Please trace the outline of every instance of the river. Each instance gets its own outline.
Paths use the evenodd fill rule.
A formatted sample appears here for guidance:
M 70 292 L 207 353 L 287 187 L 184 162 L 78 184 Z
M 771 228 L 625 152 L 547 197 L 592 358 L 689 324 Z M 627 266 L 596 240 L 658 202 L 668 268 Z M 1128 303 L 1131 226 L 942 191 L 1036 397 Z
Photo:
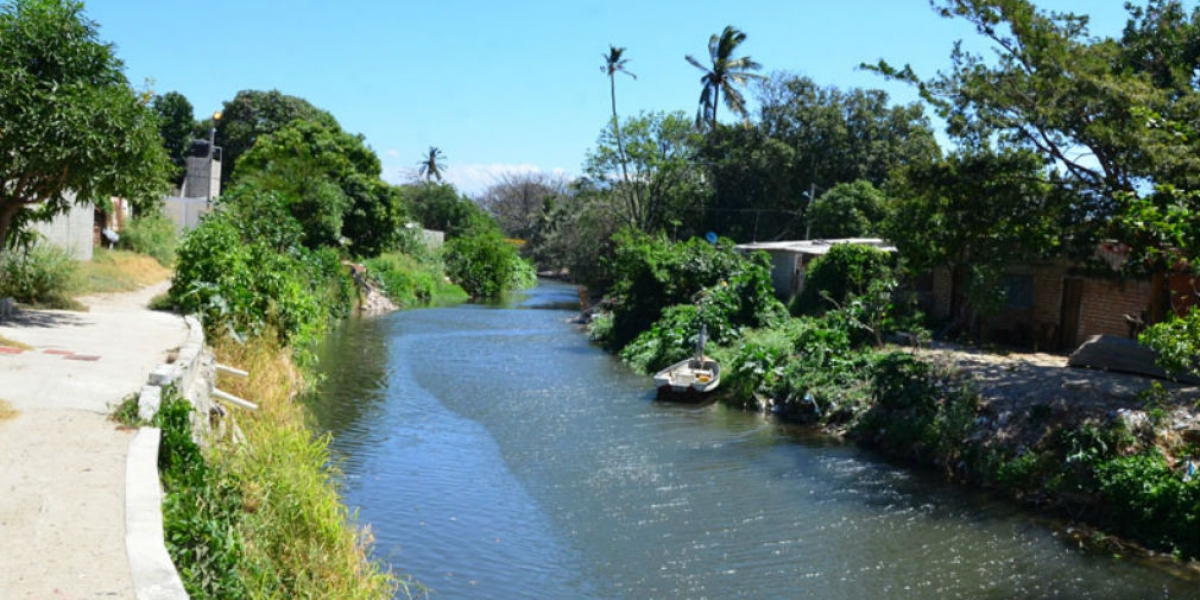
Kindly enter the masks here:
M 430 598 L 661 599 L 680 598 L 1200 598 L 1200 584 L 1125 560 L 1082 552 L 1049 523 L 1002 500 L 892 465 L 869 453 L 761 415 L 710 406 L 671 405 L 654 401 L 651 382 L 592 345 L 569 320 L 576 314 L 574 287 L 545 282 L 498 305 L 463 305 L 405 311 L 378 318 L 348 321 L 330 336 L 322 352 L 323 383 L 310 401 L 319 427 L 332 434 L 346 501 L 376 536 L 375 554 L 426 587 Z

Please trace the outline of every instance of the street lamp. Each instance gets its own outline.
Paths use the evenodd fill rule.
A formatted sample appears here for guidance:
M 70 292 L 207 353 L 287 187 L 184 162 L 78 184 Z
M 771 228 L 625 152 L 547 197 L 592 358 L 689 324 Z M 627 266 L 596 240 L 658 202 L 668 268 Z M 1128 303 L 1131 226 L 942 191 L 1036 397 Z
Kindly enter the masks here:
M 215 144 L 215 136 L 217 125 L 223 115 L 221 111 L 215 111 L 212 116 L 212 125 L 210 129 L 209 145 L 208 152 L 208 157 L 210 160 L 214 158 Z M 220 160 L 219 156 L 215 159 Z

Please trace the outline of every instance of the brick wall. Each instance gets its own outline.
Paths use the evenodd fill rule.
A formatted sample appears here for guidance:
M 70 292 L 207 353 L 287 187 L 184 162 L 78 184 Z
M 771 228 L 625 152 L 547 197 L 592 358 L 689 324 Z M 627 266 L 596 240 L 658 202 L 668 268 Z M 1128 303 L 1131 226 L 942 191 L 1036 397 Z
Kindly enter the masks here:
M 1138 316 L 1147 309 L 1151 295 L 1151 283 L 1147 280 L 1129 280 L 1121 281 L 1084 278 L 1083 297 L 1081 307 L 1080 336 L 1073 344 L 1080 344 L 1090 336 L 1100 334 L 1108 334 L 1126 337 L 1130 331 L 1124 315 Z

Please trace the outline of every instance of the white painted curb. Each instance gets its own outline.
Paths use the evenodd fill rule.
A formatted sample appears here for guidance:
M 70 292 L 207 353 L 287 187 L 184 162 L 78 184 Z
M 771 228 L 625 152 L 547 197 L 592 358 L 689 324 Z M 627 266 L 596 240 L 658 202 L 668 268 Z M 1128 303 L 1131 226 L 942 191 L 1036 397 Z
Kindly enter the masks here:
M 158 470 L 158 454 L 161 432 L 158 428 L 142 427 L 131 440 L 126 463 L 126 547 L 137 600 L 189 600 L 188 595 L 165 546 L 162 513 L 162 493 Z M 152 372 L 139 397 L 139 417 L 149 421 L 157 412 L 161 403 L 162 387 L 176 383 L 183 394 L 191 389 L 204 349 L 205 340 L 200 322 L 193 316 L 184 319 L 190 331 L 175 363 L 161 365 Z

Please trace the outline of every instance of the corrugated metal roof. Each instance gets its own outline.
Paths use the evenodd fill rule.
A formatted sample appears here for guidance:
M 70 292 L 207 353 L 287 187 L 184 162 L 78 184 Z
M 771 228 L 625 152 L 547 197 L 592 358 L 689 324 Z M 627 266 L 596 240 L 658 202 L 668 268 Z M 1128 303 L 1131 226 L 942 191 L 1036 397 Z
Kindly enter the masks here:
M 745 252 L 751 251 L 788 252 L 811 255 L 824 255 L 836 244 L 857 244 L 875 247 L 888 252 L 895 252 L 896 248 L 880 238 L 844 238 L 842 239 L 758 242 L 737 245 L 736 248 Z

